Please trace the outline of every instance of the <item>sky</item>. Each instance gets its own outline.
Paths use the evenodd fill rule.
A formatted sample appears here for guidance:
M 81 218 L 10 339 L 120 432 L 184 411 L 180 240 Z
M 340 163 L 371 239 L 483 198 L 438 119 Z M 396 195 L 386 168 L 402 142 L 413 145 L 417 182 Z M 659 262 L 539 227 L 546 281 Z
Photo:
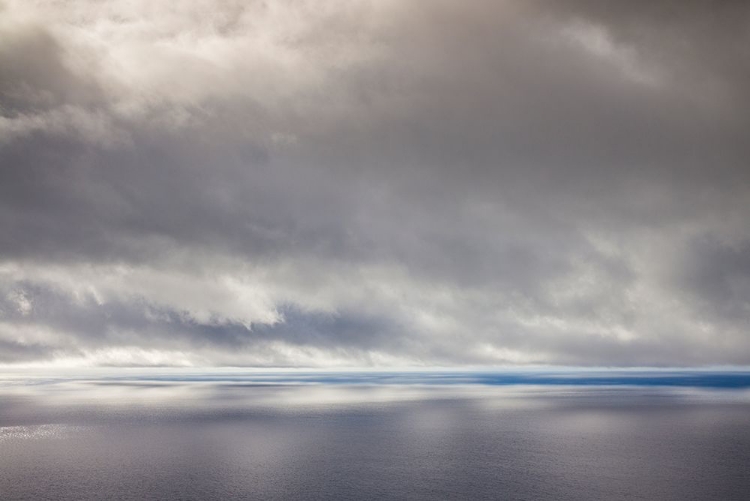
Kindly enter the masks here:
M 373 0 L 182 1 L 0 0 L 0 366 L 468 367 L 540 365 L 640 367 L 750 365 L 750 3 L 693 1 Z

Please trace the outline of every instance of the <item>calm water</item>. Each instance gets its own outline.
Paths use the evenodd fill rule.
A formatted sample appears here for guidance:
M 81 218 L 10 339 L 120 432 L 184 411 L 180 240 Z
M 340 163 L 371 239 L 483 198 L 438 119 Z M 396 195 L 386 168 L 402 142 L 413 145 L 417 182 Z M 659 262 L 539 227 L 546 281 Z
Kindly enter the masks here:
M 750 377 L 739 374 L 459 374 L 187 374 L 160 374 L 53 378 L 17 375 L 0 378 L 0 500 L 258 499 L 313 500 L 363 499 L 662 500 L 750 500 Z

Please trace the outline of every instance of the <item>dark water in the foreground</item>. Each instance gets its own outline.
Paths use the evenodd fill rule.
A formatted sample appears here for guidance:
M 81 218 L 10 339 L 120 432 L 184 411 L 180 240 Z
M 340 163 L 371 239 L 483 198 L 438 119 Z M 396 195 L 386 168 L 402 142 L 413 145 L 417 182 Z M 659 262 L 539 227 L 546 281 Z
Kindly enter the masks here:
M 750 500 L 750 394 L 746 384 L 651 384 L 636 380 L 632 386 L 606 379 L 602 383 L 515 381 L 496 383 L 460 378 L 448 381 L 436 375 L 389 379 L 351 376 L 327 381 L 316 376 L 313 384 L 299 384 L 305 377 L 142 377 L 53 380 L 16 377 L 0 379 L 0 500 L 261 499 L 298 500 L 439 499 L 586 500 Z

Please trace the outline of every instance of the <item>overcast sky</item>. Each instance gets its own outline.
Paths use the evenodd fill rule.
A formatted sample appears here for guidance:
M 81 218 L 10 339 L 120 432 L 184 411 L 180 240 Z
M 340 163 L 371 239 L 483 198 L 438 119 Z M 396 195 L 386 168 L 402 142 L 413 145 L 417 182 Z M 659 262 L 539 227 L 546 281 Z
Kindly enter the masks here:
M 448 366 L 529 364 L 600 366 L 694 366 L 750 363 L 750 3 L 693 1 L 535 1 L 299 0 L 257 1 L 187 0 L 183 2 L 0 0 L 0 364 L 258 366 Z

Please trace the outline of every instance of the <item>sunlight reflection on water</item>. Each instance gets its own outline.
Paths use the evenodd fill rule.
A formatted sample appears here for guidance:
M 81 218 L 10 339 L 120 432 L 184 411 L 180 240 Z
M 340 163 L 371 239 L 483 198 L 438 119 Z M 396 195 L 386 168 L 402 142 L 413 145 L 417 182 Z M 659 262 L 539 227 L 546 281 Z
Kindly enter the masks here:
M 595 499 L 726 500 L 743 499 L 750 486 L 747 473 L 750 462 L 750 392 L 745 388 L 637 385 L 503 384 L 467 384 L 471 377 L 366 376 L 358 383 L 351 376 L 334 375 L 330 384 L 318 374 L 182 377 L 149 376 L 125 377 L 109 375 L 100 377 L 14 378 L 0 384 L 0 500 L 25 499 L 220 499 L 239 498 L 292 500 L 385 499 Z

